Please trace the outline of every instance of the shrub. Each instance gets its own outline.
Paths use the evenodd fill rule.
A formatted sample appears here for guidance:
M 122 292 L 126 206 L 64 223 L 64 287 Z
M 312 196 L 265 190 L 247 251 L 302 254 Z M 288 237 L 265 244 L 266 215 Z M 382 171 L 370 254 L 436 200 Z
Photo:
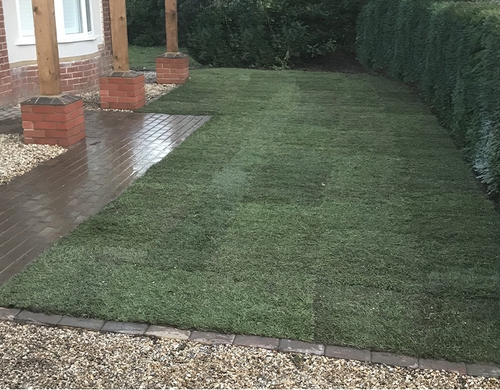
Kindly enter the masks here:
M 448 129 L 481 180 L 487 185 L 490 192 L 498 192 L 500 188 L 500 89 L 500 18 L 500 4 L 484 2 L 449 2 L 418 0 L 374 0 L 362 9 L 358 22 L 358 32 L 357 49 L 358 57 L 364 66 L 385 73 L 391 77 L 416 86 L 424 99 L 438 116 L 444 126 Z
M 293 59 L 300 59 L 312 58 L 330 53 L 337 48 L 353 52 L 356 37 L 355 22 L 362 6 L 368 0 L 178 0 L 179 18 L 179 44 L 187 46 L 191 55 L 204 65 L 232 67 L 268 67 L 289 65 Z M 127 9 L 129 40 L 131 44 L 142 46 L 165 45 L 165 33 L 164 0 L 127 0 Z
M 355 20 L 365 0 L 308 0 L 211 0 L 204 2 L 206 6 L 198 10 L 188 28 L 188 37 L 187 44 L 191 55 L 202 64 L 214 66 L 239 67 L 262 67 L 287 66 L 295 59 L 311 58 L 333 52 L 338 47 L 353 51 L 355 39 Z
M 126 0 L 128 37 L 129 43 L 138 46 L 157 46 L 164 45 L 166 40 L 165 29 L 165 0 Z

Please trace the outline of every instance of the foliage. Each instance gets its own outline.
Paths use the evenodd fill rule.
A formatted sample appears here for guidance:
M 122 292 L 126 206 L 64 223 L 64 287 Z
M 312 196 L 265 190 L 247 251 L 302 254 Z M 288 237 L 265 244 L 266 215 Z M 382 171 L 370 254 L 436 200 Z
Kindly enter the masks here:
M 347 51 L 354 51 L 356 18 L 366 0 L 180 0 L 178 4 L 179 12 L 179 37 L 181 45 L 186 45 L 194 58 L 204 65 L 231 67 L 259 67 L 288 66 L 294 58 L 312 58 L 330 53 L 339 47 Z M 164 12 L 164 0 L 127 0 L 128 14 L 129 40 L 132 44 L 142 46 L 162 45 L 165 41 Z
M 127 14 L 127 22 L 129 43 L 133 45 L 142 46 L 159 46 L 164 45 L 166 40 L 165 35 L 165 0 L 126 0 Z
M 205 4 L 189 26 L 187 44 L 192 55 L 202 63 L 214 66 L 237 67 L 260 67 L 287 66 L 295 59 L 312 58 L 330 53 L 339 47 L 353 51 L 355 36 L 355 21 L 364 1 L 331 0 L 327 1 L 279 0 L 268 1 L 254 0 L 205 0 Z
M 491 192 L 497 192 L 500 188 L 500 102 L 498 98 L 500 90 L 500 66 L 500 4 L 481 2 L 442 2 L 419 0 L 375 0 L 364 7 L 358 21 L 358 57 L 364 66 L 385 73 L 394 78 L 416 86 L 465 153 L 467 159 Z

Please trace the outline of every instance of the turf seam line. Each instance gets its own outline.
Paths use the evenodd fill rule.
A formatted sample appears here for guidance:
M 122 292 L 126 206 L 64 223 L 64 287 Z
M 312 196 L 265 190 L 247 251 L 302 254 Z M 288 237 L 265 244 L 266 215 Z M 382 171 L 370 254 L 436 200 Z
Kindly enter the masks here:
M 20 309 L 0 307 L 0 321 L 43 326 L 59 327 L 97 331 L 103 333 L 117 333 L 126 334 L 131 336 L 164 338 L 180 340 L 187 340 L 204 344 L 217 344 L 261 348 L 289 353 L 302 354 L 311 354 L 338 359 L 355 360 L 364 362 L 417 369 L 429 369 L 449 372 L 464 375 L 500 378 L 500 366 L 451 362 L 413 357 L 397 354 L 340 346 L 318 344 L 294 340 L 264 337 L 251 335 L 239 335 L 210 332 L 184 330 L 170 327 L 128 322 L 106 321 L 97 319 L 79 318 L 57 315 L 49 315 Z

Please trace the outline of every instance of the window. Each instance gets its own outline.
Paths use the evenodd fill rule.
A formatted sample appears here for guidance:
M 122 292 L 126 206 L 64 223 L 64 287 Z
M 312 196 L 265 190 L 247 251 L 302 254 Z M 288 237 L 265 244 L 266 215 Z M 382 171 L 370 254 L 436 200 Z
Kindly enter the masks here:
M 55 0 L 56 20 L 58 31 L 58 38 L 63 41 L 69 39 L 82 37 L 77 34 L 83 34 L 87 35 L 92 32 L 92 19 L 91 0 Z M 34 36 L 34 27 L 31 0 L 18 0 L 19 10 L 20 29 L 23 37 L 27 37 Z
M 20 25 L 22 36 L 34 36 L 34 28 L 32 10 L 32 4 L 31 0 L 19 0 L 19 13 Z

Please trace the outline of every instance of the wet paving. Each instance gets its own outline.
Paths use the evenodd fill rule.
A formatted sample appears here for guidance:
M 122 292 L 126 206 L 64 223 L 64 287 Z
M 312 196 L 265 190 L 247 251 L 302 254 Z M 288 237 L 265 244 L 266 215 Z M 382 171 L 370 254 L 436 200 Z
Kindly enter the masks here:
M 149 167 L 158 162 L 208 120 L 209 116 L 188 116 L 118 112 L 90 111 L 85 113 L 87 139 L 73 146 L 67 152 L 0 187 L 0 285 L 22 269 L 53 243 L 76 227 L 80 223 L 96 213 L 106 204 L 114 199 L 137 178 L 144 174 Z M 11 117 L 0 118 L 0 132 L 19 132 L 20 118 Z

